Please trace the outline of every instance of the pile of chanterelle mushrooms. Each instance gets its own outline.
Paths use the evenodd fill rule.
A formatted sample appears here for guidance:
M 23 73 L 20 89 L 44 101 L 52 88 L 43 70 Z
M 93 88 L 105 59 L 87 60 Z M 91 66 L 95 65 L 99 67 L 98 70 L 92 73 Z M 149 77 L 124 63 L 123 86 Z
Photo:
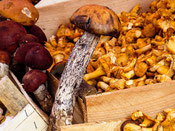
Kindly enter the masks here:
M 140 8 L 139 4 L 134 7 L 130 12 L 122 12 L 119 16 L 121 23 L 121 28 L 120 35 L 118 39 L 114 37 L 101 35 L 100 40 L 92 56 L 87 68 L 87 72 L 84 77 L 84 79 L 88 84 L 93 85 L 97 87 L 99 91 L 110 91 L 128 88 L 150 84 L 158 83 L 168 81 L 174 79 L 174 71 L 175 67 L 174 63 L 175 45 L 175 23 L 174 18 L 175 14 L 175 3 L 171 0 L 156 0 L 151 3 L 149 12 L 138 13 Z M 73 45 L 79 38 L 83 34 L 83 30 L 78 28 L 73 25 L 65 26 L 66 25 L 61 25 L 58 30 L 56 37 L 52 37 L 50 42 L 47 42 L 45 45 L 52 55 L 55 61 L 54 65 L 55 64 L 67 59 L 73 47 Z
M 174 124 L 175 118 L 175 114 L 174 116 L 175 110 L 173 109 L 167 109 L 162 112 L 159 112 L 156 117 L 157 118 L 153 119 L 147 115 L 140 111 L 138 111 L 134 112 L 131 116 L 131 119 L 124 122 L 121 127 L 121 131 L 174 131 L 175 129 Z

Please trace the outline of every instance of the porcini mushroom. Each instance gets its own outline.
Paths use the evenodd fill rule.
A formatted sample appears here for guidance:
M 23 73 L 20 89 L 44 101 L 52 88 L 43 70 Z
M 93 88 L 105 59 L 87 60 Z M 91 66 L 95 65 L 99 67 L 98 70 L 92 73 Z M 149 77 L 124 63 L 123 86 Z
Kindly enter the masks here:
M 4 76 L 9 74 L 9 70 L 10 56 L 8 52 L 4 51 L 1 51 L 0 49 L 0 78 L 2 78 Z
M 31 43 L 24 44 L 19 47 L 16 51 L 14 57 L 16 61 L 17 59 L 17 62 L 22 63 L 24 64 L 25 62 L 25 57 L 27 53 L 32 47 L 36 46 L 40 46 L 41 44 L 34 42 L 29 42 Z
M 26 53 L 25 59 L 25 63 L 27 66 L 32 68 L 35 69 L 45 70 L 49 68 L 52 64 L 53 60 L 50 54 L 44 47 L 40 46 L 36 46 L 32 48 Z
M 51 55 L 49 53 L 41 44 L 37 43 L 28 43 L 20 46 L 20 48 L 18 48 L 15 54 L 15 59 L 19 62 L 24 64 L 33 69 L 37 69 L 44 70 L 48 69 L 52 64 L 53 61 Z M 39 91 L 44 92 L 48 95 L 43 95 L 41 101 L 40 98 L 37 98 L 42 107 L 42 109 L 46 112 L 50 113 L 52 105 L 52 100 L 51 96 L 47 90 L 47 89 L 44 85 L 40 88 L 38 88 Z M 38 81 L 40 79 L 38 75 Z M 44 100 L 44 105 L 43 103 Z M 43 90 L 45 91 L 42 91 Z
M 112 10 L 105 6 L 95 5 L 85 5 L 77 10 L 72 16 L 70 20 L 74 24 L 78 27 L 85 30 L 85 32 L 84 33 L 76 43 L 72 52 L 69 58 L 66 66 L 61 77 L 58 90 L 57 90 L 55 99 L 50 118 L 50 121 L 49 130 L 59 130 L 59 126 L 62 125 L 68 125 L 72 124 L 73 114 L 73 109 L 75 96 L 73 95 L 77 92 L 74 91 L 78 89 L 80 85 L 87 66 L 89 62 L 89 60 L 96 46 L 99 39 L 100 38 L 96 35 L 110 35 L 116 37 L 118 37 L 120 28 L 120 23 L 118 17 Z
M 25 85 L 23 86 L 26 91 L 31 93 L 32 91 L 35 96 L 38 102 L 40 103 L 41 107 L 45 112 L 50 113 L 51 109 L 53 102 L 52 104 L 52 99 L 44 84 L 45 83 L 47 79 L 47 75 L 43 72 L 39 70 L 34 69 L 32 70 L 31 70 L 25 74 L 22 80 L 22 83 Z

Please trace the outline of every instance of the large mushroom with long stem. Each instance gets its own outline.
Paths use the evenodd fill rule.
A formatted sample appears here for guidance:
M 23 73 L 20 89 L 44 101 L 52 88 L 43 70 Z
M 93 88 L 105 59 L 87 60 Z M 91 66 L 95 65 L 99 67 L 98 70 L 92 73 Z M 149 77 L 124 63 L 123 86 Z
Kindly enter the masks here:
M 54 103 L 50 117 L 50 121 L 49 130 L 60 130 L 59 126 L 64 125 L 68 125 L 72 124 L 73 114 L 73 108 L 75 101 L 75 95 L 82 81 L 83 76 L 85 72 L 91 56 L 96 46 L 99 39 L 99 35 L 110 35 L 116 37 L 120 36 L 119 35 L 120 27 L 120 23 L 118 17 L 112 10 L 105 6 L 95 5 L 85 5 L 77 10 L 72 16 L 70 21 L 78 27 L 85 30 L 84 34 L 80 38 L 76 43 L 71 54 L 70 55 L 61 77 L 60 82 L 57 89 Z

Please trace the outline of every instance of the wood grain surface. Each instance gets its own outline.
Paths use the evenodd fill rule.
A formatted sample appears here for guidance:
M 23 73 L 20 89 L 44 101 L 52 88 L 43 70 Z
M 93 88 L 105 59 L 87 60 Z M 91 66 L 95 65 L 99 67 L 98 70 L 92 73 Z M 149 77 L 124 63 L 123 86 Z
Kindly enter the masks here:
M 69 19 L 73 13 L 75 11 L 80 7 L 83 5 L 90 4 L 95 4 L 104 5 L 109 7 L 115 11 L 117 13 L 119 13 L 123 11 L 129 11 L 138 3 L 140 3 L 141 6 L 144 11 L 147 10 L 152 0 L 109 0 L 72 0 L 64 2 L 49 6 L 42 7 L 38 8 L 40 16 L 38 21 L 37 24 L 37 25 L 41 27 L 46 34 L 47 38 L 49 38 L 53 35 L 55 35 L 59 25 L 62 24 L 68 23 L 69 21 Z
M 28 103 L 28 102 L 22 94 L 18 89 L 12 82 L 9 78 L 8 76 L 4 76 L 0 81 L 0 101 L 3 103 L 10 113 L 14 116 L 24 108 Z
M 153 85 L 149 85 L 141 87 L 137 87 L 123 90 L 95 95 L 87 96 L 86 99 L 86 104 L 85 102 L 87 113 L 87 122 L 105 121 L 112 120 L 117 120 L 130 117 L 132 113 L 138 110 L 142 111 L 148 115 L 149 115 L 154 118 L 157 114 L 158 112 L 162 112 L 164 109 L 171 108 L 175 108 L 175 81 L 170 81 L 172 82 L 161 83 Z
M 123 120 L 119 120 L 117 121 L 102 122 L 98 123 L 92 123 L 78 124 L 67 126 L 63 126 L 61 127 L 61 131 L 120 131 L 121 124 L 123 123 Z

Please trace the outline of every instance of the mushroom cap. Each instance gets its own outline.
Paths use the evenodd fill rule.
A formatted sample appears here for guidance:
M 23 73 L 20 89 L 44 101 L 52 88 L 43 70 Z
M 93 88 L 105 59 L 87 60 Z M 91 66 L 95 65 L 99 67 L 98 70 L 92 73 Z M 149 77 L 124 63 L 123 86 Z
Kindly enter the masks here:
M 39 40 L 36 36 L 35 36 L 31 34 L 27 34 L 25 35 L 22 37 L 20 37 L 22 38 L 18 41 L 19 45 L 28 43 L 33 42 L 37 42 L 38 44 Z
M 33 68 L 31 69 L 35 69 L 46 70 L 47 69 L 52 65 L 53 61 L 52 57 L 48 51 L 42 46 L 36 46 L 32 48 L 27 52 L 27 53 L 25 57 L 25 63 L 27 66 Z
M 20 63 L 24 64 L 25 62 L 25 57 L 28 51 L 32 48 L 36 46 L 42 46 L 40 43 L 32 42 L 29 43 L 21 45 L 18 49 L 17 49 L 14 57 L 17 62 Z
M 38 26 L 36 25 L 34 25 L 30 27 L 25 27 L 29 29 L 27 29 L 28 34 L 31 34 L 35 36 L 39 39 L 39 43 L 40 43 L 44 45 L 47 40 L 46 36 L 42 29 Z
M 118 17 L 115 13 L 115 12 L 108 8 L 109 7 L 98 5 L 94 5 L 95 4 L 91 5 L 87 5 L 83 6 L 76 11 L 71 17 L 71 23 L 75 24 L 78 27 L 91 33 L 93 33 L 99 35 L 108 35 L 112 36 L 117 37 L 119 36 L 120 28 L 120 22 Z
M 10 61 L 10 54 L 8 52 L 0 50 L 0 63 L 4 63 L 8 65 L 9 65 Z
M 30 71 L 26 73 L 22 79 L 22 83 L 25 85 L 23 86 L 26 91 L 29 92 L 33 92 L 38 89 L 38 88 L 41 84 L 45 83 L 47 79 L 47 75 L 43 72 L 39 70 L 30 70 Z
M 24 27 L 20 24 L 13 21 L 9 21 L 5 20 L 7 21 L 1 21 L 0 24 L 0 50 L 4 50 L 10 52 L 8 53 L 13 53 L 15 52 L 17 47 L 18 47 L 18 40 L 27 33 Z

